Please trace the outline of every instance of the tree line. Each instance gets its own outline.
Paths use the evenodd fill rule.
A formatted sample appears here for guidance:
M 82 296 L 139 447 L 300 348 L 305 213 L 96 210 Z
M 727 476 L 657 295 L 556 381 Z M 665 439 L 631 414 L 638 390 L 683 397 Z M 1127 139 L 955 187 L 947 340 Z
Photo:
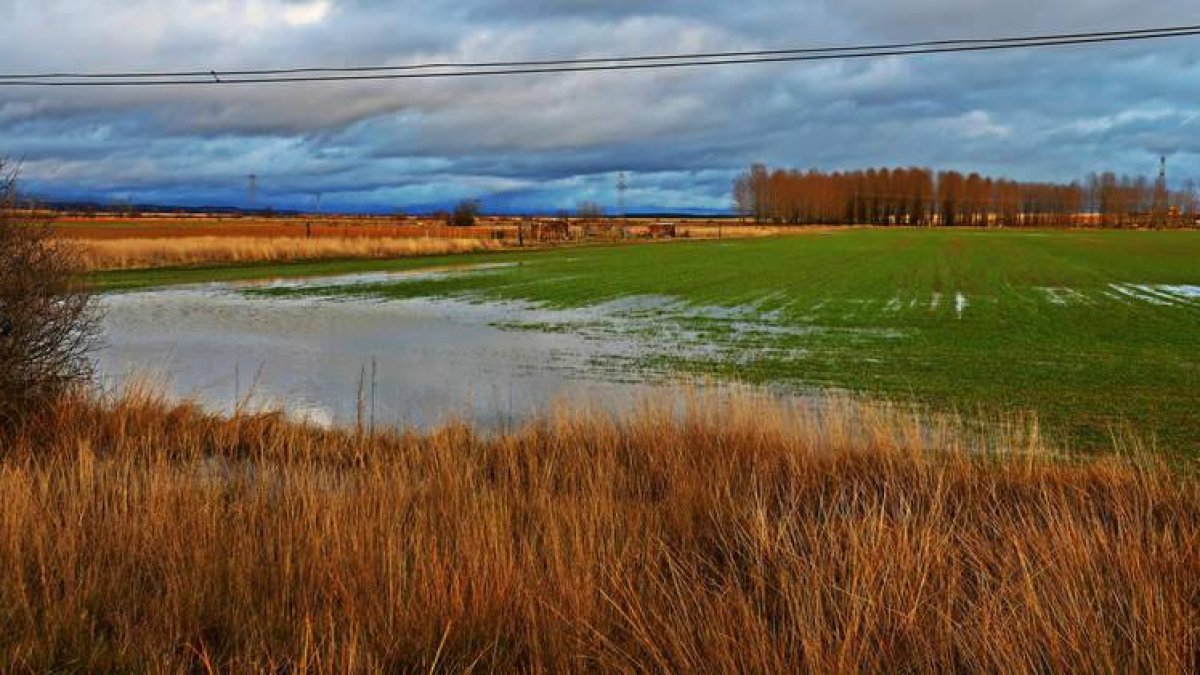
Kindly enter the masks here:
M 869 225 L 1055 227 L 1094 225 L 1117 227 L 1194 223 L 1200 202 L 1195 182 L 1188 180 L 1180 190 L 1168 191 L 1165 181 L 1103 173 L 1090 175 L 1085 183 L 1022 182 L 954 171 L 937 171 L 925 168 L 885 168 L 832 173 L 813 170 L 772 169 L 756 163 L 734 181 L 733 198 L 737 214 L 755 221 L 792 224 L 864 224 Z

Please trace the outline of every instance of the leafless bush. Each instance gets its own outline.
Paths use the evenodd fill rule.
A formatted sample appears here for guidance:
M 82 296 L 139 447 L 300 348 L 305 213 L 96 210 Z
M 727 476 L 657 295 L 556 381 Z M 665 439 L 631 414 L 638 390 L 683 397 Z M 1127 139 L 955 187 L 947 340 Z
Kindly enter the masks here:
M 462 227 L 468 227 L 473 226 L 478 218 L 482 213 L 482 208 L 481 203 L 477 200 L 463 200 L 457 204 L 453 212 L 450 216 L 449 223 L 451 226 Z
M 45 227 L 17 213 L 17 169 L 12 163 L 0 159 L 0 432 L 9 427 L 73 385 L 86 380 L 90 374 L 89 351 L 94 342 L 97 326 L 92 297 L 77 275 L 78 263 L 71 248 L 51 240 Z

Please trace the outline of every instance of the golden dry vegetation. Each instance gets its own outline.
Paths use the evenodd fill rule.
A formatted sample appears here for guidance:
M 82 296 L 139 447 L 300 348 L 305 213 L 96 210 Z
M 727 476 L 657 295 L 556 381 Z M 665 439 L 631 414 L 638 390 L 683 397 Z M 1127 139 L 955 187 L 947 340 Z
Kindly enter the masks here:
M 389 258 L 474 252 L 500 249 L 501 244 L 485 239 L 461 238 L 366 238 L 227 237 L 205 236 L 150 239 L 122 239 L 68 240 L 78 251 L 83 266 L 88 270 L 128 269 L 173 266 L 352 258 Z
M 521 218 L 486 217 L 472 227 L 450 227 L 438 220 L 361 216 L 243 218 L 212 215 L 121 217 L 82 217 L 23 212 L 14 215 L 32 224 L 45 225 L 55 240 L 77 247 L 87 271 L 97 271 L 184 266 L 230 265 L 303 260 L 389 258 L 495 250 L 519 245 L 534 246 L 565 242 L 555 238 L 540 239 L 526 226 L 524 242 L 518 232 Z M 678 224 L 678 236 L 689 238 L 738 238 L 772 236 L 797 231 L 786 227 L 752 224 L 734 220 L 689 220 Z M 655 220 L 633 219 L 625 221 L 577 221 L 569 227 L 565 241 L 592 242 L 645 239 Z
M 150 239 L 211 236 L 276 238 L 281 237 L 308 238 L 417 238 L 424 237 L 447 238 L 495 238 L 495 234 L 513 231 L 516 220 L 494 218 L 482 220 L 475 227 L 449 227 L 443 222 L 431 220 L 341 216 L 312 217 L 233 218 L 210 214 L 198 214 L 190 216 L 129 217 L 102 217 L 86 218 L 34 213 L 13 213 L 16 218 L 48 225 L 57 236 L 74 239 Z
M 509 433 L 485 435 L 455 424 L 427 434 L 318 429 L 272 413 L 219 418 L 132 393 L 115 400 L 68 399 L 6 443 L 0 462 L 0 671 L 535 672 L 1194 672 L 1200 664 L 1200 487 L 1192 467 L 1170 467 L 1132 451 L 1090 459 L 1060 457 L 1043 446 L 1034 423 L 998 424 L 985 436 L 949 419 L 843 400 L 819 407 L 787 409 L 754 397 L 695 400 L 680 411 L 648 404 L 620 420 L 596 413 L 559 411 Z

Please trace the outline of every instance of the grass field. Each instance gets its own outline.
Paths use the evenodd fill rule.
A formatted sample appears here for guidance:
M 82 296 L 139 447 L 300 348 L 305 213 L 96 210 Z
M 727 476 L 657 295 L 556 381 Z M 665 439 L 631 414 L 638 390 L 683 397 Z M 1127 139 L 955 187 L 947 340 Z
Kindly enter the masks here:
M 1200 234 L 1189 232 L 1041 232 L 856 230 L 831 234 L 758 240 L 596 248 L 471 256 L 470 262 L 521 261 L 521 265 L 435 279 L 313 289 L 272 289 L 265 293 L 369 294 L 383 297 L 448 296 L 529 301 L 566 309 L 615 302 L 617 321 L 511 326 L 515 329 L 580 331 L 596 338 L 632 334 L 665 347 L 643 364 L 766 382 L 843 388 L 901 400 L 915 399 L 942 408 L 1037 411 L 1048 429 L 1081 450 L 1105 447 L 1111 434 L 1131 429 L 1170 450 L 1200 452 L 1200 298 Z M 318 274 L 445 265 L 449 258 L 412 261 L 327 263 L 316 265 L 120 273 L 97 277 L 108 288 L 192 280 Z M 670 347 L 712 345 L 706 354 Z

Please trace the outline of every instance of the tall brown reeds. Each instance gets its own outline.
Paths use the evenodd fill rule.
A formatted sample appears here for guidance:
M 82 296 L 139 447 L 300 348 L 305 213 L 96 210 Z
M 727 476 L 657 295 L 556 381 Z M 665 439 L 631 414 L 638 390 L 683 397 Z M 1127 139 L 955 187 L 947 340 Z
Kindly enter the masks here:
M 304 426 L 279 415 L 239 415 L 225 420 L 139 395 L 110 401 L 68 400 L 35 422 L 59 433 L 19 436 L 0 460 L 0 671 L 539 672 L 1195 672 L 1200 663 L 1200 488 L 1191 470 L 1128 454 L 1086 459 L 1055 455 L 1022 423 L 989 437 L 905 410 L 845 402 L 794 411 L 754 399 L 700 402 L 684 411 L 650 405 L 621 420 L 601 414 L 553 413 L 514 432 L 487 436 L 457 424 L 429 433 L 359 433 Z
M 455 239 L 433 238 L 380 238 L 358 237 L 335 238 L 259 237 L 225 237 L 205 236 L 150 239 L 118 239 L 72 240 L 86 267 L 91 270 L 120 269 L 190 265 L 348 258 L 383 258 L 449 254 L 498 249 L 500 244 L 490 240 L 469 238 Z

